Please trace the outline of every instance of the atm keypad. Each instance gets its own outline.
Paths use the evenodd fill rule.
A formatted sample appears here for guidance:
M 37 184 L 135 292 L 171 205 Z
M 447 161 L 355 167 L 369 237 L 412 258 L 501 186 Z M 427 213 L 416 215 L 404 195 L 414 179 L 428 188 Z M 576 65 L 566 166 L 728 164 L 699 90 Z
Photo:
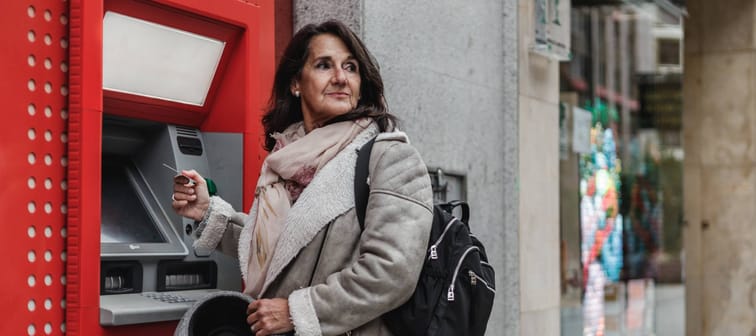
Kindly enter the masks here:
M 178 295 L 167 293 L 162 293 L 151 292 L 147 293 L 142 293 L 143 296 L 156 300 L 167 303 L 177 303 L 194 302 L 197 300 L 188 298 Z

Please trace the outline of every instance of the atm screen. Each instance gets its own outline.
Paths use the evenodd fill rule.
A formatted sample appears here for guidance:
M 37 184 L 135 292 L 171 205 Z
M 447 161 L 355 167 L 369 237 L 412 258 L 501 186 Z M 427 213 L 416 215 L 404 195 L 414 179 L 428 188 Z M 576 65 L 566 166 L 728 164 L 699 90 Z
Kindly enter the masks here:
M 167 242 L 157 227 L 155 221 L 148 211 L 136 189 L 136 185 L 132 181 L 135 177 L 129 173 L 129 163 L 103 166 L 102 175 L 101 239 L 101 243 L 162 243 Z
M 166 210 L 172 210 L 170 197 L 156 197 L 156 191 L 163 195 L 172 188 L 171 173 L 158 174 L 154 172 L 164 173 L 165 169 L 150 170 L 152 162 L 145 162 L 138 151 L 150 135 L 128 129 L 118 124 L 109 123 L 106 118 L 103 129 L 108 131 L 107 136 L 103 135 L 103 152 L 101 169 L 101 196 L 100 235 L 101 257 L 105 258 L 180 257 L 188 254 L 188 250 L 176 228 L 183 226 L 180 217 L 170 217 Z

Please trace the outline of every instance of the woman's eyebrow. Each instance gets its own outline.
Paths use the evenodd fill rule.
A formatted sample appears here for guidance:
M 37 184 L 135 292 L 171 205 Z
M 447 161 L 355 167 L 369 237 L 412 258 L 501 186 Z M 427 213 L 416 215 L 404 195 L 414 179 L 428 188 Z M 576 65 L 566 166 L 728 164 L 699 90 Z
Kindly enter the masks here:
M 315 56 L 314 61 L 319 61 L 323 60 L 328 61 L 333 61 L 333 57 L 329 55 L 326 55 L 322 56 L 316 57 Z M 352 55 L 351 54 L 343 61 L 352 61 L 357 59 Z
M 332 61 L 332 57 L 330 56 L 322 56 L 318 57 L 316 57 L 312 60 L 315 62 L 320 61 Z

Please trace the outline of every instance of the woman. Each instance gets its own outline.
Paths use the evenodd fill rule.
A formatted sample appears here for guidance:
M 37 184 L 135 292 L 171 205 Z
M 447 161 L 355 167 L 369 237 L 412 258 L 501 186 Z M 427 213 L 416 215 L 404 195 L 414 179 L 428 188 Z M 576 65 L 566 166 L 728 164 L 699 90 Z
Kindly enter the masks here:
M 267 136 L 265 147 L 270 153 L 264 161 L 249 215 L 235 212 L 229 204 L 216 196 L 208 197 L 205 180 L 194 171 L 183 171 L 197 184 L 175 184 L 173 207 L 179 214 L 200 221 L 195 248 L 218 248 L 224 252 L 238 255 L 246 293 L 257 299 L 249 305 L 247 321 L 257 336 L 295 331 L 298 335 L 390 335 L 379 316 L 405 302 L 413 292 L 424 258 L 432 217 L 432 192 L 425 165 L 404 134 L 394 130 L 394 117 L 388 113 L 384 100 L 382 80 L 376 64 L 358 37 L 340 22 L 331 21 L 316 25 L 307 25 L 294 35 L 277 69 L 269 109 L 262 119 Z M 357 151 L 364 143 L 377 136 L 370 160 L 370 195 L 363 231 L 355 215 L 353 187 Z

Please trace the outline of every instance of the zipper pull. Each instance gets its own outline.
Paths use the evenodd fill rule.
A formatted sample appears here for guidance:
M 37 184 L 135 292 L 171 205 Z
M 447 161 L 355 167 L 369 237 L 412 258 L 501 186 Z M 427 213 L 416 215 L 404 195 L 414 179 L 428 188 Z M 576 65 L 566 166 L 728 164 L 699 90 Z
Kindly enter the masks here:
M 452 284 L 449 288 L 447 294 L 447 300 L 450 301 L 454 301 L 454 285 Z
M 436 260 L 434 259 L 438 259 L 437 248 L 437 246 L 436 245 L 432 245 L 430 249 L 430 258 Z
M 477 285 L 477 277 L 475 273 L 471 270 L 470 271 L 469 269 L 468 274 L 470 277 L 470 281 L 473 286 Z

